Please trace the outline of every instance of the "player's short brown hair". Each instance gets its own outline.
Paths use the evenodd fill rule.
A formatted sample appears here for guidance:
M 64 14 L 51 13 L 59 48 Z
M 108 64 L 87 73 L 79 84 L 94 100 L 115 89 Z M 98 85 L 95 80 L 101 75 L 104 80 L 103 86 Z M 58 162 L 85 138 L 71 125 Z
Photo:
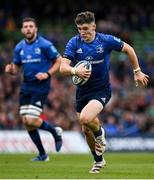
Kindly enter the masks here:
M 37 27 L 37 23 L 35 19 L 31 17 L 25 17 L 22 21 L 22 25 L 24 22 L 28 22 L 30 21 L 33 22 Z
M 75 21 L 76 25 L 89 24 L 93 22 L 95 22 L 95 17 L 94 13 L 93 13 L 89 11 L 84 11 L 86 12 L 82 12 L 78 14 L 77 15 Z

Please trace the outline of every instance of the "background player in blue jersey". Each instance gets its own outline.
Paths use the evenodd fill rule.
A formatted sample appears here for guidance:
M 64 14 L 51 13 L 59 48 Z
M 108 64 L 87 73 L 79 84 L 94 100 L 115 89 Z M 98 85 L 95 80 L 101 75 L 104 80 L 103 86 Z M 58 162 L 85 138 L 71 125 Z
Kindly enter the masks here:
M 18 68 L 22 66 L 23 73 L 24 79 L 21 87 L 20 96 L 20 113 L 22 117 L 25 126 L 32 140 L 36 146 L 40 154 L 32 161 L 45 161 L 50 160 L 44 149 L 37 129 L 41 129 L 49 131 L 53 135 L 55 142 L 56 150 L 60 151 L 62 144 L 62 136 L 61 138 L 62 129 L 59 127 L 55 127 L 55 128 L 40 118 L 40 114 L 42 113 L 43 106 L 47 98 L 48 93 L 50 89 L 50 83 L 51 77 L 54 73 L 58 71 L 60 65 L 61 57 L 57 50 L 52 43 L 37 34 L 37 30 L 38 31 L 35 19 L 31 18 L 25 18 L 22 23 L 22 28 L 21 30 L 25 38 L 17 44 L 14 50 L 14 58 L 11 64 L 6 65 L 5 71 L 12 74 L 16 74 L 18 72 Z
M 105 166 L 106 162 L 102 156 L 105 150 L 105 134 L 104 130 L 101 126 L 99 121 L 98 116 L 111 97 L 111 89 L 109 79 L 109 57 L 112 50 L 121 51 L 127 54 L 133 67 L 134 77 L 137 86 L 138 84 L 147 85 L 148 81 L 148 76 L 143 73 L 140 68 L 137 57 L 132 47 L 118 38 L 111 35 L 107 35 L 102 33 L 97 33 L 96 30 L 95 18 L 93 12 L 83 12 L 78 14 L 75 20 L 79 34 L 70 39 L 67 45 L 64 53 L 64 57 L 61 64 L 60 69 L 61 72 L 66 75 L 71 75 L 75 74 L 84 79 L 90 77 L 86 84 L 81 86 L 77 85 L 76 100 L 76 111 L 88 144 L 90 148 L 95 161 L 89 173 L 99 173 L 100 169 Z M 82 64 L 76 68 L 71 66 L 82 60 L 86 60 L 90 62 L 92 66 L 92 72 L 88 71 Z

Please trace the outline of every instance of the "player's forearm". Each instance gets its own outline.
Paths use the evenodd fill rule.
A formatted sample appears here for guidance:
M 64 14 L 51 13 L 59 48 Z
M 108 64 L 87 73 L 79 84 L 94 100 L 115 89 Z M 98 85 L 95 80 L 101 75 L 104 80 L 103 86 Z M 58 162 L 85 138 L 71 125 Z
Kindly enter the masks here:
M 55 63 L 53 65 L 48 71 L 48 72 L 50 75 L 51 76 L 56 73 L 59 72 L 61 60 L 63 58 L 61 56 L 57 58 Z
M 127 54 L 133 68 L 133 70 L 139 69 L 140 68 L 139 64 L 138 59 L 134 50 L 131 46 L 125 43 L 124 47 L 122 51 L 126 53 Z
M 135 70 L 140 69 L 140 68 L 137 57 L 133 49 L 133 52 L 128 53 L 128 56 L 130 61 L 133 68 L 133 70 Z
M 60 69 L 60 73 L 61 73 L 65 75 L 71 75 L 76 73 L 71 71 L 74 70 L 72 66 L 69 65 L 70 61 L 68 59 L 64 58 L 63 58 L 61 62 Z

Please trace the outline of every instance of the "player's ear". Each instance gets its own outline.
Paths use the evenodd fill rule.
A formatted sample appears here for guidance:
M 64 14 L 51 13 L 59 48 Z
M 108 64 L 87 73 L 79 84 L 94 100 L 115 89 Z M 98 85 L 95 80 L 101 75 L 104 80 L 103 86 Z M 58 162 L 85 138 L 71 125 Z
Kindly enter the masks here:
M 93 25 L 93 29 L 96 30 L 96 24 L 94 23 Z

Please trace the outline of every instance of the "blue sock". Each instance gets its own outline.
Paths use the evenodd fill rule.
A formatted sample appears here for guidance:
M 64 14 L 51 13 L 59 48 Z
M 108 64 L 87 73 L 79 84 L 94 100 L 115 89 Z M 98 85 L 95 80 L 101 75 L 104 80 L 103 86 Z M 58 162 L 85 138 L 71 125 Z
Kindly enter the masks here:
M 92 155 L 93 155 L 95 161 L 98 162 L 102 161 L 103 157 L 102 159 L 102 155 L 100 156 L 97 155 L 95 151 L 92 151 Z
M 55 138 L 57 135 L 57 133 L 54 127 L 54 126 L 51 125 L 47 122 L 43 121 L 43 122 L 39 128 L 40 129 L 49 131 Z
M 40 136 L 36 128 L 35 130 L 29 131 L 28 132 L 32 140 L 36 146 L 38 150 L 40 155 L 45 155 L 46 154 L 41 141 Z
M 102 135 L 101 125 L 99 129 L 99 130 L 95 132 L 94 131 L 94 136 L 97 137 Z

